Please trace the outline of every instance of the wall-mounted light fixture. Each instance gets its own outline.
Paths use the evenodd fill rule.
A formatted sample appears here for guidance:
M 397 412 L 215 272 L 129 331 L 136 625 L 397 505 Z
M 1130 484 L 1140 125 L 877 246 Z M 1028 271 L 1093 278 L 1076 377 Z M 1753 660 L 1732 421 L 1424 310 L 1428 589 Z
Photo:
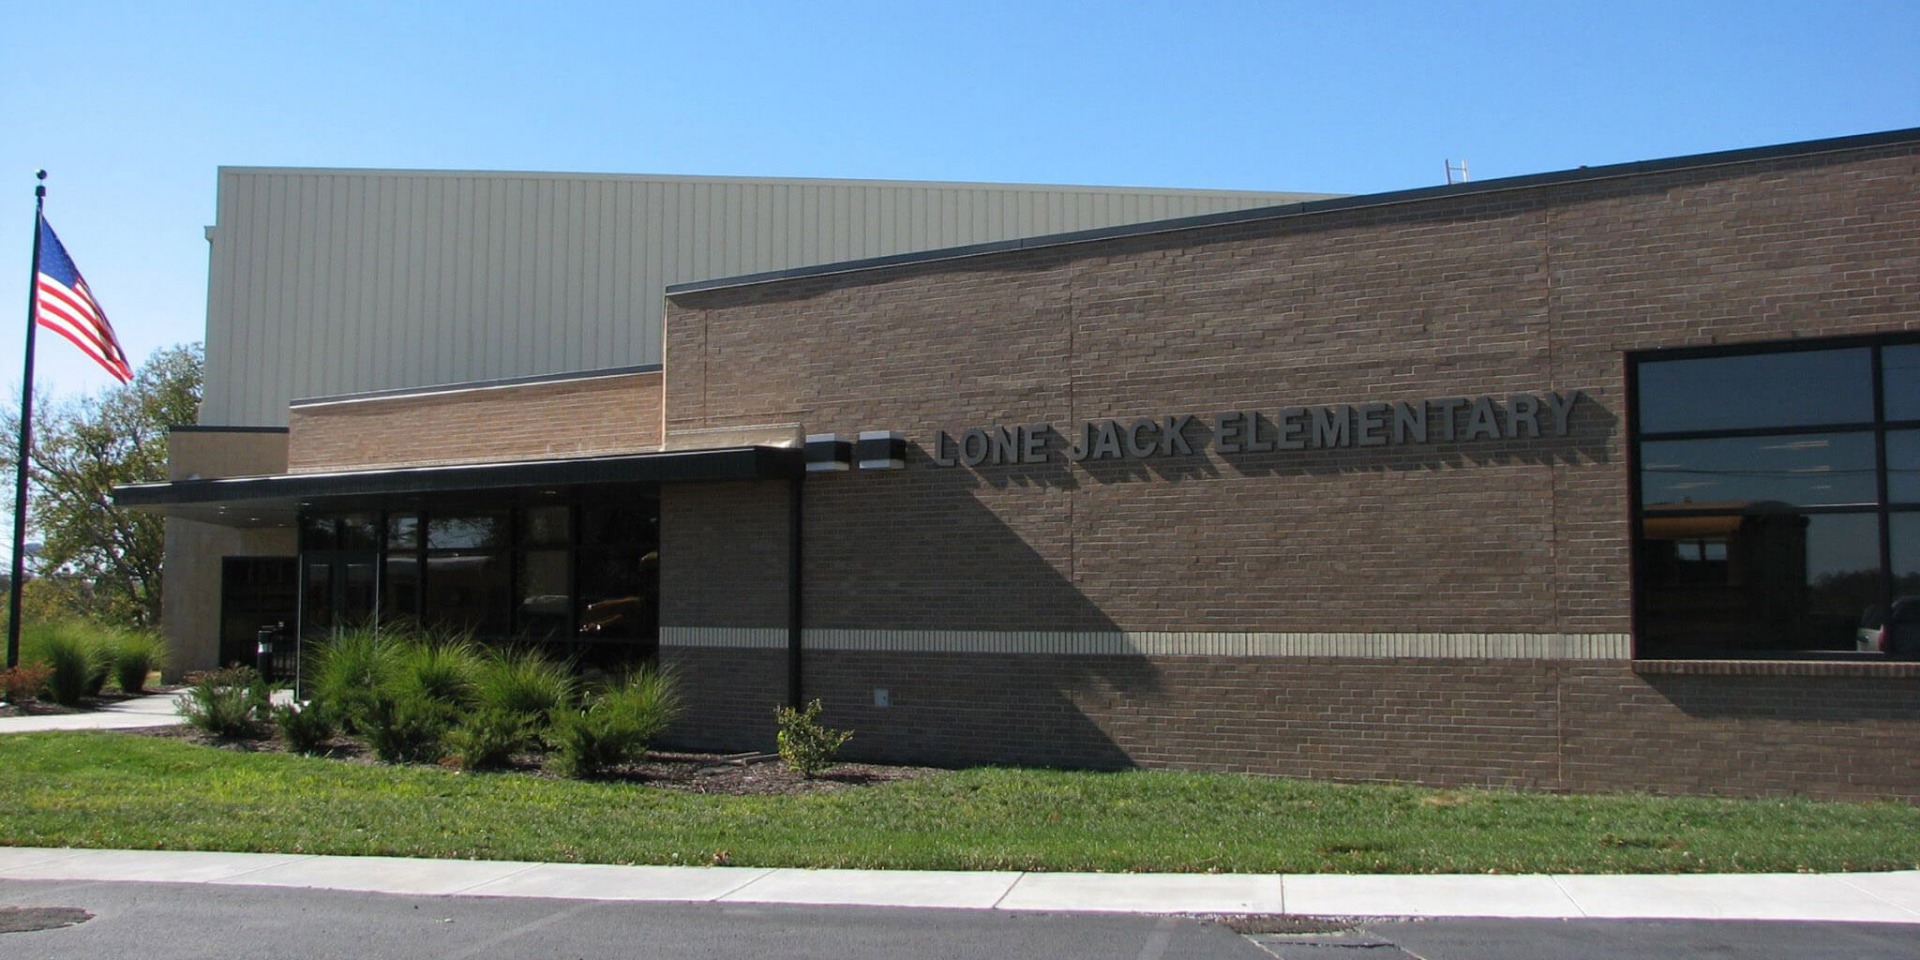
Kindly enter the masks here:
M 855 447 L 855 454 L 860 470 L 889 470 L 905 468 L 906 441 L 900 433 L 893 431 L 862 431 Z
M 807 472 L 845 471 L 851 469 L 853 443 L 841 439 L 837 434 L 814 434 L 805 436 L 804 447 L 805 467 Z

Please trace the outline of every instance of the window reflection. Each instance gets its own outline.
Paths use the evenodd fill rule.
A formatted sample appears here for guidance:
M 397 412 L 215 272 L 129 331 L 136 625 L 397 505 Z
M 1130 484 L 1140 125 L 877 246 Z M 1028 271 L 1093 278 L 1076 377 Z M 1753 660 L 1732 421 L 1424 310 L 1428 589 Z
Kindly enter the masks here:
M 1647 359 L 1636 362 L 1640 526 L 1635 537 L 1637 656 L 1874 656 L 1905 653 L 1870 642 L 1871 623 L 1899 619 L 1888 612 L 1900 597 L 1917 597 L 1911 607 L 1920 612 L 1920 455 L 1920 429 L 1887 429 L 1893 422 L 1920 420 L 1920 343 L 1681 359 Z M 1694 434 L 1686 439 L 1640 439 L 1661 432 Z M 1882 374 L 1876 395 L 1876 362 Z
M 300 520 L 305 562 L 305 627 L 319 634 L 377 613 L 384 623 L 415 622 L 427 627 L 467 632 L 482 640 L 525 640 L 540 644 L 557 656 L 584 665 L 618 669 L 656 654 L 658 633 L 658 497 L 638 489 L 618 501 L 578 506 L 549 504 L 518 509 L 336 514 L 306 514 Z
M 1882 366 L 1885 391 L 1884 402 L 1886 417 L 1890 420 L 1920 420 L 1920 344 L 1885 347 L 1882 352 Z
M 1864 348 L 1794 352 L 1644 362 L 1638 365 L 1640 431 L 1646 433 L 1802 426 L 1868 422 L 1873 420 L 1871 350 Z
M 1744 502 L 1770 501 L 1798 505 L 1872 504 L 1876 499 L 1873 435 L 1868 432 L 1841 434 L 1789 435 L 1650 442 L 1641 445 L 1642 504 L 1736 504 Z

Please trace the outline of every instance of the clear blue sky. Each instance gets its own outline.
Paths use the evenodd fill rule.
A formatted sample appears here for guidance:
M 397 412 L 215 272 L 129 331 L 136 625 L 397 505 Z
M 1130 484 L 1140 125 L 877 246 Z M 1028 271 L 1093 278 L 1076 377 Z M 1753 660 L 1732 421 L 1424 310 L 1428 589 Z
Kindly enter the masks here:
M 1042 182 L 1364 193 L 1442 183 L 1446 159 L 1466 159 L 1478 179 L 1920 126 L 1920 2 L 1631 2 L 1007 3 L 509 3 L 1 2 L 0 262 L 14 263 L 13 302 L 24 322 L 34 168 L 50 170 L 48 214 L 139 362 L 157 347 L 201 338 L 216 166 L 250 165 L 533 170 Z M 65 396 L 96 391 L 110 381 L 61 341 L 40 346 L 41 385 Z M 0 394 L 18 391 L 21 330 L 0 336 Z

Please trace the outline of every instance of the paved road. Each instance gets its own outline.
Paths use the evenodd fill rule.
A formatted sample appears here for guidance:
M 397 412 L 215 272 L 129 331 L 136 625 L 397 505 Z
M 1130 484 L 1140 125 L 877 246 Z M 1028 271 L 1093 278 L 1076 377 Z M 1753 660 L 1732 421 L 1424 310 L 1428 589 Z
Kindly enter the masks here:
M 71 927 L 0 935 L 0 955 L 13 960 L 99 960 L 105 956 L 152 960 L 540 960 L 756 958 L 862 960 L 937 958 L 968 960 L 1115 958 L 1164 960 L 1273 960 L 1270 953 L 1223 927 L 1191 920 L 1120 914 L 1066 914 L 855 907 L 824 908 L 763 905 L 668 904 L 542 899 L 434 897 L 205 885 L 0 881 L 0 903 L 84 909 L 94 917 Z
M 1250 937 L 1282 960 L 1661 960 L 1913 960 L 1920 957 L 1920 925 L 1747 921 L 1648 921 L 1463 919 L 1451 918 L 1419 921 L 1362 922 L 1354 929 L 1328 935 L 1254 936 Z
M 120 955 L 152 960 L 435 960 L 776 957 L 781 960 L 930 958 L 1188 960 L 1613 960 L 1617 958 L 1788 960 L 1910 960 L 1920 957 L 1920 925 L 1758 922 L 1438 919 L 1421 921 L 1362 921 L 1350 929 L 1307 935 L 1238 935 L 1221 925 L 1192 919 L 1135 915 L 729 904 L 674 904 L 542 899 L 419 896 L 238 886 L 0 880 L 0 903 L 28 910 L 0 910 L 0 928 L 79 919 L 71 926 L 0 934 L 0 955 L 13 960 L 89 960 Z

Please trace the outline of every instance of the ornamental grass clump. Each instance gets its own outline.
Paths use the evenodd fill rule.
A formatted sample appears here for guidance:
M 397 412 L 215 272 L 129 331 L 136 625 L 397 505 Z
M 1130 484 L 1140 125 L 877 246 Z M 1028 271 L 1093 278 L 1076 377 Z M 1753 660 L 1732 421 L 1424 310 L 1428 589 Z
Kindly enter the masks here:
M 339 724 L 349 732 L 359 733 L 375 708 L 378 691 L 389 686 L 417 640 L 409 631 L 366 626 L 337 632 L 319 646 L 313 657 L 310 673 L 312 698 L 326 705 Z
M 167 652 L 164 642 L 157 634 L 144 630 L 114 629 L 107 635 L 105 645 L 115 681 L 123 692 L 133 694 L 142 693 L 151 674 L 165 666 Z
M 213 736 L 231 739 L 253 737 L 258 731 L 258 726 L 267 713 L 270 695 L 267 687 L 253 667 L 235 666 L 193 675 L 187 694 L 178 704 L 178 712 L 192 726 Z
M 494 654 L 486 658 L 478 674 L 475 689 L 475 702 L 479 712 L 495 711 L 518 718 L 523 724 L 538 728 L 556 711 L 572 705 L 577 695 L 578 685 L 569 666 L 550 659 L 533 649 L 517 649 Z
M 640 670 L 618 681 L 589 698 L 583 708 L 564 708 L 554 712 L 549 733 L 554 749 L 550 759 L 555 771 L 568 778 L 585 779 L 603 776 L 614 767 L 643 757 L 652 739 L 662 732 L 681 713 L 681 698 L 671 674 L 653 670 Z
M 539 724 L 537 720 L 494 707 L 487 707 L 470 714 L 446 736 L 446 746 L 455 758 L 460 769 L 471 772 L 502 769 L 509 765 L 515 755 L 531 749 L 539 739 Z
M 779 754 L 790 769 L 810 779 L 834 765 L 839 750 L 853 735 L 851 731 L 842 731 L 823 726 L 817 721 L 823 704 L 817 698 L 798 712 L 790 707 L 777 708 L 775 715 L 779 728 L 776 739 Z
M 445 754 L 445 740 L 456 719 L 457 709 L 452 705 L 434 698 L 416 687 L 402 685 L 377 690 L 367 711 L 359 720 L 361 731 L 368 745 L 379 759 L 388 763 L 430 763 L 438 761 Z
M 53 701 L 64 706 L 75 706 L 86 697 L 98 695 L 112 669 L 110 656 L 101 641 L 99 628 L 83 621 L 64 620 L 31 624 L 25 632 L 23 661 L 45 663 L 50 669 L 46 690 Z
M 273 704 L 270 711 L 272 721 L 288 750 L 304 755 L 315 755 L 335 735 L 336 727 L 331 712 L 324 704 L 317 701 L 293 702 Z

